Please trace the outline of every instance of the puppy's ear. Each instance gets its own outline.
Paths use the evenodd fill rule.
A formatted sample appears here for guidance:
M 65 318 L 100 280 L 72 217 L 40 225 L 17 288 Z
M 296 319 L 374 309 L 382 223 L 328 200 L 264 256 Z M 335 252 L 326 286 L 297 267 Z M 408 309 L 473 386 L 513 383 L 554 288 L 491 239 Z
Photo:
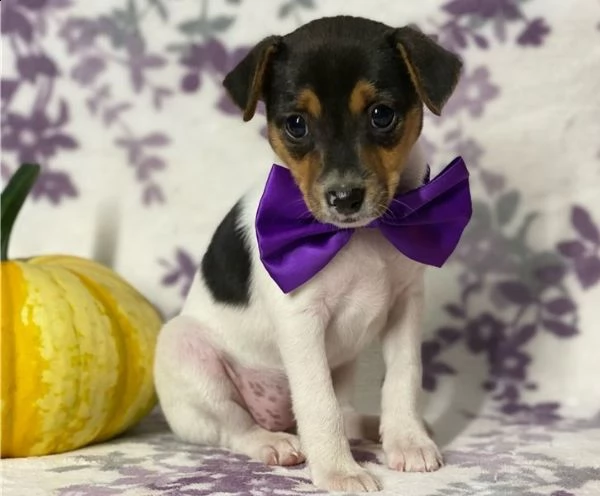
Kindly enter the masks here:
M 243 110 L 243 117 L 244 121 L 250 120 L 253 116 L 255 112 L 258 100 L 263 96 L 263 87 L 265 75 L 270 59 L 280 46 L 282 37 L 278 36 L 271 36 L 264 39 L 255 46 L 246 56 L 224 79 L 223 84 L 234 102 L 239 107 Z
M 392 34 L 392 40 L 406 65 L 412 81 L 420 98 L 433 113 L 439 116 L 446 102 L 454 90 L 459 79 L 462 67 L 462 62 L 455 54 L 443 48 L 429 37 L 414 27 L 407 26 L 402 28 L 395 29 Z

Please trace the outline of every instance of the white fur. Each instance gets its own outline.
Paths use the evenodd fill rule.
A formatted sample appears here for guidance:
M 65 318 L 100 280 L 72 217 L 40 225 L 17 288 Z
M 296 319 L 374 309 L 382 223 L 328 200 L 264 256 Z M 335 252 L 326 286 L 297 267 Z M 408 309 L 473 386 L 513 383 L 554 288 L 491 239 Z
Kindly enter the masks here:
M 417 405 L 421 379 L 420 334 L 423 294 L 423 266 L 406 258 L 375 230 L 356 230 L 350 242 L 320 273 L 290 295 L 283 294 L 265 271 L 259 258 L 255 236 L 249 236 L 252 264 L 250 305 L 243 308 L 215 303 L 201 276 L 196 276 L 180 315 L 164 326 L 156 348 L 155 379 L 162 408 L 171 427 L 185 441 L 221 445 L 273 463 L 291 463 L 307 457 L 315 484 L 323 489 L 349 491 L 373 491 L 379 489 L 379 482 L 352 459 L 346 434 L 376 437 L 379 429 L 389 466 L 394 469 L 415 471 L 436 470 L 441 464 L 440 454 L 426 432 Z M 280 370 L 288 376 L 301 443 L 291 434 L 269 432 L 257 426 L 250 415 L 231 399 L 232 387 L 228 381 L 212 379 L 202 372 L 202 357 L 192 351 L 201 347 L 201 340 L 208 340 L 214 347 L 244 366 L 260 369 Z M 350 404 L 353 364 L 360 351 L 375 338 L 381 338 L 387 372 L 383 387 L 381 426 L 376 418 L 364 418 L 353 411 Z M 424 175 L 426 164 L 419 150 L 415 146 L 404 175 L 414 188 Z M 263 183 L 243 198 L 244 221 L 253 233 L 254 219 Z

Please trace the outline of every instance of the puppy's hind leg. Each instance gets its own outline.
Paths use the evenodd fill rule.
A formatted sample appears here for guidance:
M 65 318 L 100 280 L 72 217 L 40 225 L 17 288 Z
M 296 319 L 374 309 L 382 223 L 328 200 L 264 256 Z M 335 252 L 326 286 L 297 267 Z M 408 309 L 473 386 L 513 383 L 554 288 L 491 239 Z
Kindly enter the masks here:
M 202 325 L 192 318 L 185 316 L 178 316 L 166 324 L 161 331 L 157 344 L 154 370 L 156 387 L 161 407 L 169 425 L 176 435 L 185 441 L 198 444 L 206 444 L 228 448 L 272 465 L 294 465 L 304 461 L 297 436 L 281 432 L 271 432 L 259 426 L 244 407 L 237 390 L 227 374 L 218 353 L 205 340 Z

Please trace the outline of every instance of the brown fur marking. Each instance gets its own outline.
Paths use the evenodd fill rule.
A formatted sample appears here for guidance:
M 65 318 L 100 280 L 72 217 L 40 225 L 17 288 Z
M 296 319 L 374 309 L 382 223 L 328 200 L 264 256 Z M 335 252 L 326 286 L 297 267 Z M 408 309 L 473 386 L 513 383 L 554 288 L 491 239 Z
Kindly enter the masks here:
M 243 117 L 243 121 L 249 121 L 254 115 L 258 101 L 261 96 L 264 76 L 270 58 L 275 52 L 277 47 L 273 44 L 265 49 L 264 53 L 260 61 L 255 70 L 250 88 L 250 92 L 247 104 L 244 110 Z
M 349 101 L 349 107 L 352 114 L 357 115 L 361 114 L 370 103 L 376 98 L 377 90 L 373 84 L 365 80 L 359 80 L 356 84 L 351 93 Z
M 423 109 L 420 104 L 411 109 L 405 114 L 403 122 L 399 131 L 401 135 L 400 139 L 394 146 L 389 148 L 380 146 L 369 145 L 362 148 L 362 159 L 364 164 L 373 171 L 375 175 L 381 183 L 386 185 L 387 193 L 388 197 L 384 199 L 372 199 L 380 202 L 385 201 L 386 205 L 394 194 L 398 186 L 400 178 L 404 165 L 413 146 L 417 140 L 422 128 Z
M 322 109 L 320 100 L 314 91 L 305 87 L 300 93 L 297 99 L 297 107 L 301 110 L 306 112 L 314 118 L 317 119 L 321 116 Z
M 306 204 L 310 207 L 313 212 L 318 213 L 321 207 L 319 202 L 313 197 L 312 188 L 319 171 L 320 165 L 320 159 L 317 151 L 310 152 L 300 159 L 295 159 L 289 152 L 281 137 L 279 129 L 274 124 L 269 124 L 268 129 L 268 136 L 270 144 L 277 155 L 290 170 L 304 197 Z

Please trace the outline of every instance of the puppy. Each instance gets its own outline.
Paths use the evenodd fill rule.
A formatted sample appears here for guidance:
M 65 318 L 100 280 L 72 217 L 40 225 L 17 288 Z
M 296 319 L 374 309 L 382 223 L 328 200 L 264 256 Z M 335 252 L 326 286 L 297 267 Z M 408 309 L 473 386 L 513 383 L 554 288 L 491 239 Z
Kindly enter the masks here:
M 261 41 L 225 78 L 224 85 L 247 121 L 253 117 L 259 98 L 266 104 L 269 142 L 282 163 L 289 169 L 315 222 L 357 228 L 346 246 L 315 276 L 289 293 L 283 292 L 268 274 L 260 258 L 255 229 L 255 219 L 264 181 L 238 201 L 216 230 L 180 314 L 164 325 L 156 347 L 155 382 L 162 409 L 172 430 L 185 441 L 226 447 L 273 465 L 295 465 L 307 459 L 315 486 L 332 491 L 377 491 L 380 482 L 352 459 L 348 438 L 359 436 L 382 442 L 389 467 L 401 471 L 434 471 L 443 464 L 440 452 L 428 434 L 416 405 L 421 385 L 420 332 L 423 308 L 423 266 L 402 255 L 374 229 L 359 229 L 383 214 L 397 191 L 414 189 L 423 183 L 428 168 L 417 143 L 422 128 L 423 104 L 438 116 L 455 87 L 462 66 L 459 59 L 413 27 L 394 28 L 362 18 L 336 17 L 316 20 L 285 36 L 271 36 Z M 381 418 L 361 416 L 351 408 L 354 363 L 360 351 L 375 338 L 381 339 L 386 369 L 382 392 Z

